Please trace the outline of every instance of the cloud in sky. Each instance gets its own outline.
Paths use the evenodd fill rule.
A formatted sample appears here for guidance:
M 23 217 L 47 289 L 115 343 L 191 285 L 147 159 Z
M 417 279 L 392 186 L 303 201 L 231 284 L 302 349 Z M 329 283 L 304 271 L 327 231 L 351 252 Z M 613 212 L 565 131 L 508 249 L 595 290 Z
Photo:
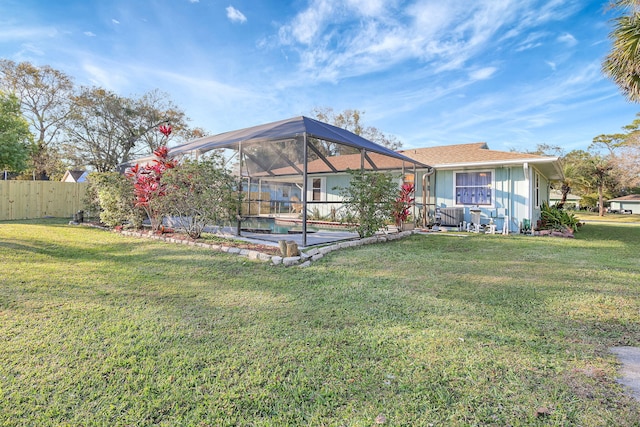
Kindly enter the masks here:
M 2 21 L 0 21 L 0 43 L 14 42 L 27 42 L 30 40 L 37 40 L 56 37 L 60 32 L 53 26 L 22 26 L 18 27 L 6 26 L 2 29 Z
M 107 7 L 98 0 L 84 0 L 84 8 L 72 8 L 62 3 L 41 3 L 39 8 L 29 7 L 34 0 L 25 0 L 10 8 L 0 2 L 0 57 L 50 65 L 72 75 L 78 84 L 96 84 L 126 96 L 158 88 L 169 93 L 197 125 L 215 133 L 307 113 L 317 106 L 331 106 L 337 111 L 353 107 L 365 111 L 367 123 L 402 139 L 406 147 L 485 140 L 495 149 L 522 146 L 527 149 L 539 142 L 561 145 L 588 145 L 593 135 L 616 132 L 635 117 L 635 107 L 626 103 L 614 85 L 602 77 L 598 64 L 608 48 L 609 18 L 599 3 L 580 0 L 449 0 L 301 0 L 294 2 L 263 0 L 251 3 L 251 25 L 237 26 L 249 22 L 240 4 L 226 6 L 224 14 L 214 1 L 172 0 L 170 13 L 150 0 L 115 0 Z M 589 49 L 567 49 L 581 44 Z
M 279 32 L 281 44 L 297 51 L 301 59 L 300 67 L 319 80 L 337 81 L 341 76 L 349 77 L 367 72 L 388 69 L 406 61 L 414 61 L 420 64 L 428 64 L 440 72 L 465 68 L 466 63 L 494 46 L 494 41 L 505 31 L 517 26 L 520 33 L 526 30 L 520 20 L 528 11 L 521 2 L 511 0 L 499 2 L 483 0 L 472 3 L 457 1 L 444 3 L 431 1 L 417 1 L 407 7 L 396 2 L 378 2 L 352 1 L 341 4 L 328 0 L 318 0 L 300 12 L 288 23 L 282 25 Z M 533 32 L 517 43 L 516 50 L 526 50 L 540 45 L 539 39 L 544 35 Z
M 472 80 L 485 80 L 490 78 L 494 75 L 498 68 L 494 67 L 486 67 L 481 69 L 470 71 L 469 75 Z
M 244 23 L 248 20 L 247 19 L 245 15 L 237 9 L 230 5 L 226 8 L 227 16 L 227 17 L 231 22 Z
M 558 41 L 565 44 L 570 47 L 572 47 L 578 44 L 578 42 L 574 36 L 568 33 L 563 34 L 557 38 Z

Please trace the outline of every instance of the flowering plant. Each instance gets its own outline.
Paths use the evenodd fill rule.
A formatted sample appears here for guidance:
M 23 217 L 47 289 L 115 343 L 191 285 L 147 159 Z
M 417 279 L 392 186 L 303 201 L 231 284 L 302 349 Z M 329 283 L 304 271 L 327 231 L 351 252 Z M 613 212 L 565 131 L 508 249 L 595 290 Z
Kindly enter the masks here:
M 416 199 L 412 196 L 414 191 L 414 185 L 410 183 L 403 183 L 400 189 L 399 195 L 394 202 L 393 216 L 395 220 L 396 225 L 399 226 L 405 221 L 406 221 L 410 214 L 410 207 L 413 202 Z
M 168 138 L 172 131 L 172 127 L 168 124 L 164 125 L 160 125 L 158 129 L 163 135 Z
M 177 161 L 168 159 L 168 148 L 164 145 L 153 152 L 156 157 L 150 164 L 141 166 L 137 164 L 128 170 L 125 175 L 132 180 L 134 187 L 134 194 L 136 199 L 135 206 L 142 207 L 147 214 L 151 222 L 152 231 L 156 232 L 160 229 L 162 208 L 162 199 L 166 194 L 166 184 L 161 182 L 163 174 L 168 170 L 174 168 L 177 164 Z

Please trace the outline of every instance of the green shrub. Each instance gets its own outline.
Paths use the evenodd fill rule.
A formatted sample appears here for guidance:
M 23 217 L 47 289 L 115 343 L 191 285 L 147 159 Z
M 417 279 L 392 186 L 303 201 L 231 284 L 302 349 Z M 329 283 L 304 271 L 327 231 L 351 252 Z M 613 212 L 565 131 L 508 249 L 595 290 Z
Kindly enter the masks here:
M 380 229 L 386 226 L 387 222 L 392 218 L 395 207 L 395 202 L 398 192 L 398 186 L 394 181 L 392 176 L 388 173 L 370 172 L 358 170 L 350 170 L 351 179 L 349 187 L 343 188 L 337 188 L 344 199 L 344 207 L 347 211 L 346 217 L 351 215 L 358 220 L 354 230 L 362 237 L 368 237 L 373 235 Z
M 541 207 L 541 229 L 547 229 L 564 231 L 568 229 L 574 232 L 578 229 L 579 221 L 575 215 L 563 209 L 559 209 L 556 205 L 550 206 L 545 202 Z
M 238 182 L 229 170 L 224 168 L 222 158 L 216 155 L 197 161 L 188 160 L 167 171 L 162 177 L 161 183 L 166 186 L 166 193 L 164 197 L 164 208 L 166 214 L 175 216 L 179 227 L 183 228 L 191 238 L 199 238 L 205 226 L 216 224 L 235 218 L 238 211 L 240 201 L 238 197 Z
M 89 184 L 88 197 L 87 203 L 91 206 L 98 204 L 100 212 L 100 221 L 110 227 L 114 227 L 127 223 L 131 224 L 134 228 L 140 228 L 142 224 L 143 214 L 140 208 L 136 208 L 132 182 L 122 175 L 115 172 L 95 172 L 88 175 Z

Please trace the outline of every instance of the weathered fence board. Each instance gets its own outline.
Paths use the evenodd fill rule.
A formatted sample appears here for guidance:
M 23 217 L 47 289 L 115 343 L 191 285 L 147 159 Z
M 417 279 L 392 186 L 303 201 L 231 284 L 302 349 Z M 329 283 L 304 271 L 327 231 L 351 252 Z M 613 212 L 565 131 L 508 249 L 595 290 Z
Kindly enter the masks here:
M 87 183 L 74 183 L 43 181 L 19 181 L 9 180 L 0 182 L 0 220 L 45 218 L 43 217 L 72 217 L 74 213 L 83 208 L 83 202 L 88 185 Z

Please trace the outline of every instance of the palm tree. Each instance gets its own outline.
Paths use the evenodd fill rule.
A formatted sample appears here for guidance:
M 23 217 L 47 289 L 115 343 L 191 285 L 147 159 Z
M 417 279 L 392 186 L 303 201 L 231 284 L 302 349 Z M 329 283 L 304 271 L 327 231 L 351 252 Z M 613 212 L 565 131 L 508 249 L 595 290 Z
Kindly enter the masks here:
M 614 19 L 614 30 L 609 34 L 613 44 L 611 51 L 603 62 L 603 72 L 607 75 L 617 84 L 628 99 L 633 102 L 640 102 L 640 0 L 612 0 L 611 8 L 622 10 L 625 14 Z

